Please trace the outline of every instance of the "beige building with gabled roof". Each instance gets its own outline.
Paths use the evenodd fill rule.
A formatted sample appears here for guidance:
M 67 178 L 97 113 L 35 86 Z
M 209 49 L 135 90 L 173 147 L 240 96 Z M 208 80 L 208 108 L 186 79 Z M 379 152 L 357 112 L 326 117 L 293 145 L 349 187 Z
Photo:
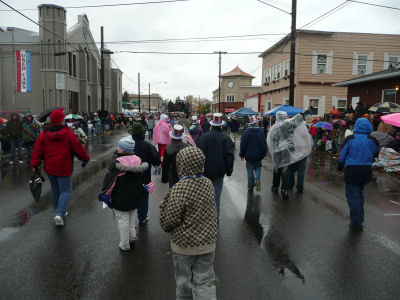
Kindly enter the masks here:
M 294 103 L 296 107 L 304 108 L 309 106 L 310 102 L 314 100 L 316 105 L 314 115 L 322 116 L 330 110 L 333 105 L 343 112 L 348 104 L 346 87 L 332 87 L 333 84 L 365 74 L 387 69 L 390 63 L 400 62 L 400 35 L 361 33 L 331 32 L 319 31 L 298 30 L 296 42 L 295 86 L 295 96 Z M 289 82 L 290 66 L 289 62 L 290 52 L 290 34 L 258 56 L 263 59 L 262 70 L 262 82 L 261 109 L 267 111 L 289 102 Z M 351 104 L 355 104 L 360 99 L 352 99 Z
M 221 113 L 229 113 L 234 111 L 244 106 L 244 98 L 248 96 L 256 93 L 260 91 L 261 87 L 252 85 L 252 81 L 255 77 L 241 70 L 238 66 L 229 72 L 221 74 Z M 218 100 L 219 94 L 219 89 L 213 90 L 213 103 L 212 108 L 213 112 L 219 112 L 219 104 Z

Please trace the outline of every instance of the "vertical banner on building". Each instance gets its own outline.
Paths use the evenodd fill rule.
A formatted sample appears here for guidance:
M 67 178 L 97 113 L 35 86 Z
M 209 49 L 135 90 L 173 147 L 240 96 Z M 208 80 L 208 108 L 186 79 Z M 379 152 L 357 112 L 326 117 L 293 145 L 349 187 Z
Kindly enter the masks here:
M 30 92 L 32 91 L 31 84 L 31 60 L 30 51 L 20 50 L 16 50 L 16 56 L 17 78 L 17 82 L 16 91 L 19 92 Z

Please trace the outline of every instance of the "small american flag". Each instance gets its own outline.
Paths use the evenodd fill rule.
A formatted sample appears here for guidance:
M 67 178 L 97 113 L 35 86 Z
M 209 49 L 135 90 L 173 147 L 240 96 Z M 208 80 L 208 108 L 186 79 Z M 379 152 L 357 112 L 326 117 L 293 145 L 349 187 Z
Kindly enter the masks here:
M 186 141 L 190 144 L 195 147 L 197 146 L 195 142 L 191 136 L 189 131 L 187 127 L 184 127 L 184 130 Z
M 146 184 L 143 184 L 144 188 L 150 193 L 153 193 L 155 188 L 155 182 L 152 181 Z

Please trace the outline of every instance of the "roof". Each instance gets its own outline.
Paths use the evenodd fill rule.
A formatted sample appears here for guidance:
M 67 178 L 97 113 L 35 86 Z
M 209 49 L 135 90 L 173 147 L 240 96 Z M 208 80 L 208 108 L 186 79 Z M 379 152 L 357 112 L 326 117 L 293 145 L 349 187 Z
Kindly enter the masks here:
M 392 78 L 399 77 L 400 79 L 400 67 L 393 67 L 392 65 L 387 69 L 382 71 L 376 72 L 366 75 L 340 82 L 332 85 L 332 86 L 337 87 L 344 87 L 356 84 L 374 81 Z
M 255 78 L 255 77 L 243 71 L 237 66 L 231 71 L 221 75 L 221 77 L 227 77 L 238 76 L 242 76 L 246 77 Z
M 38 5 L 38 8 L 46 7 L 50 7 L 64 10 L 65 12 L 66 10 L 64 7 L 52 4 L 40 4 L 42 5 Z

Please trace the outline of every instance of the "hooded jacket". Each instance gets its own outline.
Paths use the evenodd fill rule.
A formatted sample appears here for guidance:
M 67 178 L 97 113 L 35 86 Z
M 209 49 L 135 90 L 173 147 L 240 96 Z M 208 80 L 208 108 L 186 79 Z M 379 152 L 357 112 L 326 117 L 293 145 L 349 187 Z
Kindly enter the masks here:
M 212 130 L 206 133 L 201 136 L 198 143 L 198 147 L 203 151 L 206 157 L 205 168 L 204 175 L 211 179 L 220 178 L 225 176 L 225 174 L 229 176 L 233 173 L 234 157 L 234 145 L 232 141 L 228 135 L 224 134 L 220 127 L 213 127 Z
M 31 115 L 27 115 L 27 119 L 26 120 L 23 124 L 22 131 L 22 137 L 24 142 L 27 143 L 34 143 L 40 133 L 40 127 L 32 118 L 32 121 L 28 121 L 28 116 L 30 116 L 33 118 Z
M 140 158 L 133 154 L 117 154 L 118 158 L 112 162 L 108 169 L 108 171 L 104 180 L 102 191 L 106 192 L 115 181 L 115 185 L 112 190 L 111 195 L 111 208 L 121 211 L 128 211 L 136 209 L 139 205 L 143 189 L 144 191 L 143 172 L 149 168 L 149 164 L 146 162 L 141 162 Z
M 354 134 L 347 137 L 344 142 L 340 155 L 338 169 L 340 170 L 344 168 L 344 179 L 346 183 L 353 184 L 364 184 L 372 179 L 372 165 L 374 156 L 378 155 L 380 150 L 378 141 L 374 137 L 370 136 L 372 129 L 371 123 L 366 118 L 358 118 L 354 127 Z
M 22 136 L 22 122 L 19 118 L 18 114 L 16 113 L 12 113 L 10 119 L 7 123 L 6 128 L 6 132 L 10 137 L 14 139 L 23 137 Z M 14 121 L 13 116 L 17 116 L 17 120 L 16 118 Z
M 164 231 L 170 233 L 172 248 L 177 253 L 189 255 L 198 255 L 211 252 L 215 250 L 215 243 L 217 239 L 217 212 L 213 185 L 210 180 L 201 175 L 204 169 L 205 157 L 201 150 L 195 147 L 186 147 L 177 154 L 177 161 L 178 173 L 181 179 L 167 194 L 160 207 L 160 222 Z
M 162 169 L 162 176 L 161 181 L 164 183 L 176 184 L 179 180 L 179 177 L 177 172 L 176 157 L 179 151 L 184 148 L 189 146 L 189 145 L 183 142 L 182 139 L 172 139 L 171 144 L 166 147 L 164 155 L 164 159 Z
M 267 152 L 267 148 L 265 135 L 262 129 L 258 127 L 248 127 L 243 133 L 241 139 L 239 156 L 244 158 L 248 161 L 260 161 L 266 156 Z
M 31 161 L 31 167 L 35 168 L 39 166 L 43 158 L 44 162 L 44 169 L 47 174 L 55 176 L 71 176 L 73 169 L 73 157 L 75 156 L 82 161 L 86 163 L 90 160 L 89 156 L 85 149 L 80 143 L 78 139 L 70 128 L 62 125 L 51 125 L 42 132 L 40 134 L 35 143 Z
M 160 158 L 155 146 L 145 140 L 145 136 L 144 132 L 136 134 L 132 134 L 132 137 L 135 142 L 135 154 L 141 158 L 142 162 L 146 162 L 150 165 L 155 166 L 160 166 L 161 162 Z M 151 167 L 150 167 L 144 171 L 143 176 L 143 180 L 144 184 L 148 184 L 151 180 Z
M 160 120 L 156 125 L 153 131 L 153 140 L 154 144 L 160 144 L 167 145 L 171 143 L 171 138 L 169 134 L 169 133 L 172 129 L 172 128 L 171 124 L 170 124 L 164 120 Z

